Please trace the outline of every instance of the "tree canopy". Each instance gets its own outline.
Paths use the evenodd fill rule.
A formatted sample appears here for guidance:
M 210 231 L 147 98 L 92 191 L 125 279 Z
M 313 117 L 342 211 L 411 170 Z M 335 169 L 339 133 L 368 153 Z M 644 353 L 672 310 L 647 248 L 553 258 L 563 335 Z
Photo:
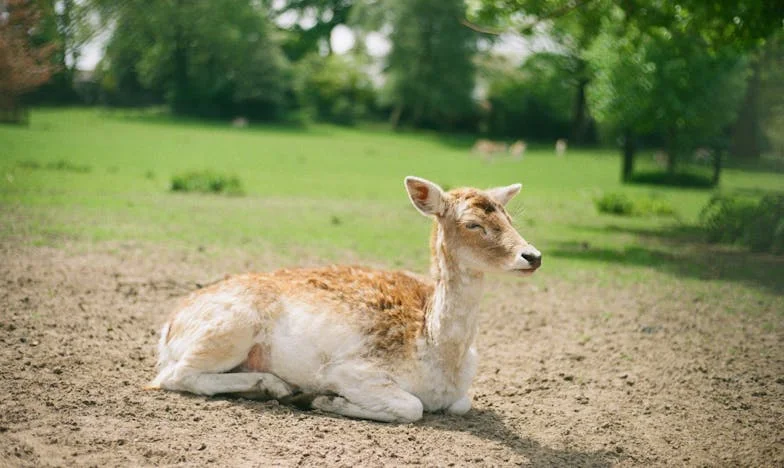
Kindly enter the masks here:
M 8 0 L 0 5 L 0 110 L 12 112 L 10 120 L 18 120 L 17 110 L 20 104 L 19 99 L 23 94 L 33 90 L 49 80 L 55 68 L 50 59 L 55 49 L 55 44 L 44 42 L 40 39 L 38 28 L 40 24 L 41 12 L 33 0 Z
M 393 45 L 388 58 L 386 93 L 389 101 L 394 106 L 393 121 L 397 123 L 399 116 L 408 119 L 416 125 L 450 128 L 469 113 L 473 105 L 471 96 L 474 86 L 474 67 L 472 58 L 476 45 L 476 39 L 473 33 L 459 22 L 466 15 L 463 0 L 400 0 L 390 5 L 393 29 L 390 38 Z
M 285 78 L 287 62 L 273 37 L 274 33 L 262 6 L 255 2 L 230 0 L 198 1 L 169 0 L 150 3 L 139 0 L 129 0 L 120 4 L 107 4 L 103 13 L 117 24 L 109 43 L 104 71 L 116 82 L 135 80 L 145 88 L 161 91 L 174 112 L 184 114 L 224 116 L 243 114 L 269 118 L 274 117 L 285 105 L 287 82 Z

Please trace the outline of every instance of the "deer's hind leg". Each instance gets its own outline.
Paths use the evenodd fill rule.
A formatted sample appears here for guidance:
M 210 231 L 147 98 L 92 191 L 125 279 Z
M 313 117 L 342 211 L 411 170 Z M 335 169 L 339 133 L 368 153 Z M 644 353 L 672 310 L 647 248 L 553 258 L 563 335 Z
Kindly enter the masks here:
M 244 394 L 263 399 L 279 399 L 293 394 L 292 387 L 276 376 L 267 372 L 264 365 L 263 347 L 256 343 L 254 333 L 250 327 L 233 327 L 223 323 L 192 330 L 190 334 L 182 334 L 169 337 L 169 325 L 164 327 L 160 347 L 161 362 L 159 374 L 148 388 L 160 388 L 177 391 L 183 391 L 203 395 L 228 394 Z

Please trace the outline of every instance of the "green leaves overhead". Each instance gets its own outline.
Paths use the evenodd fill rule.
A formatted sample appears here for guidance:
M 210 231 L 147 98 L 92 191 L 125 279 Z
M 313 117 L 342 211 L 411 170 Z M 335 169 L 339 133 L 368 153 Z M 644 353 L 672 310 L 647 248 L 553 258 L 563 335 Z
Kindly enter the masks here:
M 393 47 L 388 59 L 387 92 L 388 101 L 397 109 L 395 113 L 409 119 L 416 125 L 435 126 L 448 129 L 471 112 L 473 105 L 471 96 L 474 86 L 474 68 L 472 58 L 476 45 L 476 35 L 460 23 L 466 14 L 463 0 L 399 0 L 390 12 L 393 29 L 391 36 Z
M 254 113 L 256 117 L 275 117 L 285 105 L 287 62 L 273 38 L 273 30 L 262 7 L 253 2 L 228 0 L 200 1 L 167 0 L 150 3 L 139 0 L 129 0 L 106 11 L 118 24 L 108 46 L 105 72 L 119 80 L 135 79 L 145 89 L 160 90 L 176 113 L 221 116 Z

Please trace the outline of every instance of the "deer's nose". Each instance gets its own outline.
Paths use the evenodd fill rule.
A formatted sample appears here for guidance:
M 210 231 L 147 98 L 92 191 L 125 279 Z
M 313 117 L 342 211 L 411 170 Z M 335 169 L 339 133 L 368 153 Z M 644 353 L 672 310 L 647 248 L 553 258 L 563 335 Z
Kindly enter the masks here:
M 525 253 L 525 252 L 521 254 L 522 258 L 526 260 L 531 266 L 535 267 L 539 267 L 541 264 L 541 254 L 539 253 L 535 254 L 529 253 Z

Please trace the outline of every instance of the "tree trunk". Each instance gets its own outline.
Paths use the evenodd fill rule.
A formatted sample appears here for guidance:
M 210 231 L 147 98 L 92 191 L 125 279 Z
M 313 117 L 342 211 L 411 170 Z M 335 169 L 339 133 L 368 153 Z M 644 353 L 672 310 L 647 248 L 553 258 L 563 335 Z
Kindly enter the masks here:
M 627 129 L 623 133 L 623 152 L 622 175 L 622 181 L 626 182 L 630 180 L 633 173 L 634 163 L 634 158 L 636 150 L 634 142 L 634 137 L 631 131 Z
M 27 109 L 18 97 L 10 95 L 11 96 L 5 96 L 0 103 L 0 123 L 16 124 L 28 126 L 29 124 L 29 113 Z
M 730 150 L 733 155 L 740 157 L 758 159 L 761 155 L 761 134 L 759 97 L 761 86 L 761 58 L 757 56 L 752 58 L 752 74 L 748 82 L 748 86 L 744 100 L 739 110 L 737 119 L 732 128 L 731 145 Z
M 720 180 L 721 166 L 722 152 L 719 148 L 714 149 L 713 167 L 713 171 L 712 184 L 714 187 L 718 185 Z
M 667 166 L 667 173 L 671 175 L 675 174 L 677 165 L 676 162 L 678 157 L 677 134 L 675 127 L 670 127 L 667 132 L 667 145 L 668 149 Z
M 187 113 L 189 108 L 188 75 L 188 54 L 186 40 L 181 22 L 182 20 L 180 14 L 182 10 L 181 5 L 181 0 L 177 0 L 175 8 L 175 39 L 174 62 L 174 93 L 172 105 L 173 111 L 180 114 Z
M 412 117 L 412 122 L 415 127 L 419 128 L 424 112 L 423 103 L 420 101 L 416 103 L 415 102 Z
M 589 79 L 581 78 L 578 83 L 577 94 L 574 105 L 570 140 L 576 144 L 583 144 L 585 141 L 585 135 L 587 127 L 587 121 L 586 110 L 587 106 L 586 99 L 586 90 L 589 83 Z
M 393 129 L 395 130 L 399 129 L 400 119 L 402 114 L 403 108 L 403 104 L 396 104 L 390 116 L 390 123 Z

